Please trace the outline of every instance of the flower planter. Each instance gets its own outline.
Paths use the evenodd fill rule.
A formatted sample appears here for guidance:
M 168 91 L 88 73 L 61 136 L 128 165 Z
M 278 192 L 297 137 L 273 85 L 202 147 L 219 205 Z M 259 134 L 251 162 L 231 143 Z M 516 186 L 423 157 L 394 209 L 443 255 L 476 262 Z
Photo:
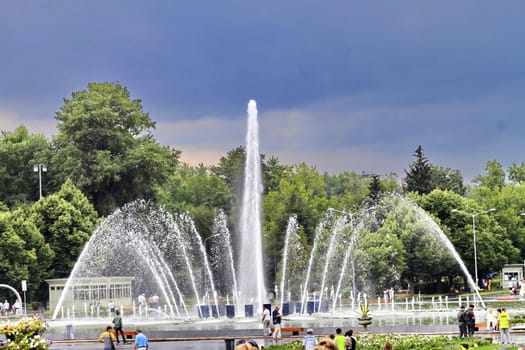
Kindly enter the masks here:
M 369 326 L 372 322 L 372 317 L 358 317 L 357 319 L 357 323 L 363 327 L 364 331 L 368 331 L 368 324 Z

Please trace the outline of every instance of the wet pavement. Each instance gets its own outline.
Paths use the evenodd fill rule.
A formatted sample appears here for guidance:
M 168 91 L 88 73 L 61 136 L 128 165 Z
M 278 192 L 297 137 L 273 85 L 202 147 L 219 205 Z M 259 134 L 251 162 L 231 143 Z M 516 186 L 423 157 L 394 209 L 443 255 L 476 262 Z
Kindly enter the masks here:
M 226 344 L 223 339 L 219 340 L 203 340 L 181 341 L 154 341 L 150 342 L 150 350 L 166 350 L 170 349 L 193 350 L 203 349 L 210 350 L 226 350 Z M 101 350 L 103 347 L 101 343 L 91 341 L 89 342 L 73 342 L 62 341 L 52 344 L 51 349 L 56 350 Z M 265 339 L 254 339 L 258 344 L 263 346 L 267 346 L 275 344 L 281 344 L 293 341 L 299 338 L 287 338 L 277 341 L 267 338 Z M 133 343 L 116 345 L 116 350 L 133 350 Z

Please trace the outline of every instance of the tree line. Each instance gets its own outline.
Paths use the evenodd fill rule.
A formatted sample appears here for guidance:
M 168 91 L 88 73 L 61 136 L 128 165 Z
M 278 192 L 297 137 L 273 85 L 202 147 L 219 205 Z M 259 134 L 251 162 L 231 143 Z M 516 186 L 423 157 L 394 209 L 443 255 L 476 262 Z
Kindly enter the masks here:
M 28 280 L 28 300 L 47 301 L 47 286 L 44 279 L 67 277 L 81 251 L 97 224 L 117 208 L 135 199 L 147 199 L 173 213 L 190 212 L 203 239 L 210 236 L 215 215 L 220 208 L 228 215 L 234 240 L 243 178 L 245 150 L 242 145 L 227 152 L 215 166 L 191 166 L 180 161 L 180 151 L 157 143 L 152 133 L 156 125 L 150 115 L 143 110 L 141 100 L 132 98 L 127 88 L 117 83 L 89 83 L 86 89 L 72 93 L 55 114 L 58 134 L 50 139 L 32 133 L 23 125 L 13 131 L 2 131 L 0 138 L 0 231 L 2 246 L 0 253 L 0 282 L 20 288 L 21 280 Z M 337 174 L 320 173 L 316 168 L 305 163 L 286 165 L 273 156 L 262 155 L 264 187 L 263 210 L 263 236 L 269 285 L 277 278 L 288 218 L 295 213 L 300 227 L 300 236 L 306 251 L 311 247 L 318 223 L 329 207 L 346 210 L 372 203 L 386 193 L 398 193 L 409 197 L 432 216 L 452 242 L 469 269 L 473 272 L 472 217 L 454 213 L 453 208 L 469 214 L 497 207 L 497 212 L 477 217 L 476 228 L 479 275 L 499 271 L 504 264 L 523 261 L 525 257 L 525 227 L 521 213 L 525 212 L 525 163 L 515 164 L 506 169 L 494 159 L 487 163 L 486 172 L 475 178 L 473 185 L 466 185 L 459 170 L 433 165 L 419 145 L 404 174 L 364 174 L 350 171 Z M 420 268 L 404 275 L 406 280 L 435 280 L 439 278 L 435 263 L 419 264 L 430 251 L 423 247 L 415 252 L 403 238 L 408 231 L 417 229 L 400 220 L 392 221 L 379 233 L 378 240 L 384 240 L 385 235 L 392 234 L 400 241 L 393 245 L 402 253 L 405 272 L 415 263 Z M 45 164 L 47 171 L 41 174 L 43 198 L 39 198 L 38 174 L 33 169 L 40 164 Z M 438 271 L 455 279 L 457 270 Z

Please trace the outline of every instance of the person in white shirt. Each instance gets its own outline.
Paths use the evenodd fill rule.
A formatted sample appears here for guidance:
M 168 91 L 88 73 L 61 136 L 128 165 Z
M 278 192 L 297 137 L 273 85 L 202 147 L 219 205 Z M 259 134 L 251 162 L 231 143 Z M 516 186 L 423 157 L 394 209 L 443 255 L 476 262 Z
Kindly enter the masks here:
M 272 333 L 270 325 L 271 319 L 270 310 L 268 306 L 267 305 L 263 305 L 263 312 L 261 322 L 262 320 L 263 326 L 263 334 L 266 336 L 271 336 Z

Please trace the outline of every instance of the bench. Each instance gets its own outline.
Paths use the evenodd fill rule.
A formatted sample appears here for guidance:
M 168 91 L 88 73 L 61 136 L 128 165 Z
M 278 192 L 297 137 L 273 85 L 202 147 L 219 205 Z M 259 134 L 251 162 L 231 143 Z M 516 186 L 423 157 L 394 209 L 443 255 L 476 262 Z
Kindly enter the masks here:
M 131 330 L 133 331 L 123 331 L 125 338 L 128 339 L 132 340 L 137 333 L 135 330 Z M 112 333 L 116 336 L 115 332 L 113 329 Z
M 304 331 L 304 328 L 300 327 L 282 327 L 281 329 L 281 333 L 292 333 L 292 335 L 296 336 L 300 334 L 300 333 Z M 272 326 L 271 330 L 273 334 L 274 331 L 274 328 Z

